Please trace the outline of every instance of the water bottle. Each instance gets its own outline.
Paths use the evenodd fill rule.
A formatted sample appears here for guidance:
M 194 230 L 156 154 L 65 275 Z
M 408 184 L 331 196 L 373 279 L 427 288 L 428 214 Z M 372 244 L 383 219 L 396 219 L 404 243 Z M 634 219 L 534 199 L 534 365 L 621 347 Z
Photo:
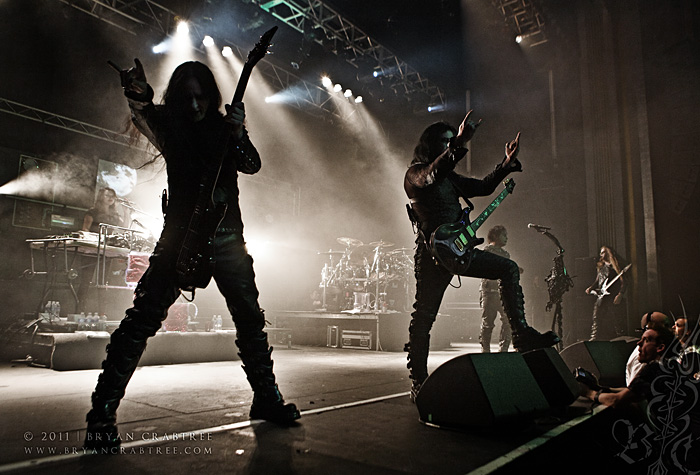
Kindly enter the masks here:
M 54 301 L 54 306 L 52 314 L 53 317 L 59 318 L 60 316 L 60 302 L 58 301 Z
M 100 317 L 100 321 L 98 329 L 101 331 L 106 331 L 107 329 L 107 318 L 106 314 L 102 314 Z
M 217 318 L 217 324 L 218 330 L 222 330 L 223 326 L 222 316 L 220 315 L 218 315 Z

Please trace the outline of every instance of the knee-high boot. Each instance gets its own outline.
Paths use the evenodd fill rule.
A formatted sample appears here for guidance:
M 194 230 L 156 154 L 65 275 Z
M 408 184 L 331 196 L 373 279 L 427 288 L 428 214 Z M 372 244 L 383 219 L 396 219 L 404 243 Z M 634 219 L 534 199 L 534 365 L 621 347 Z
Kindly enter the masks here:
M 525 318 L 524 305 L 524 298 L 521 287 L 519 283 L 519 270 L 515 262 L 507 279 L 501 279 L 500 285 L 503 308 L 505 312 L 512 330 L 512 340 L 514 348 L 519 352 L 526 352 L 532 350 L 550 347 L 559 342 L 560 338 L 552 331 L 541 333 L 529 326 Z
M 294 404 L 286 404 L 276 384 L 271 355 L 273 348 L 269 346 L 266 332 L 261 331 L 250 333 L 240 333 L 236 342 L 240 350 L 239 355 L 243 363 L 243 368 L 254 393 L 254 397 L 250 413 L 251 419 L 261 419 L 284 425 L 288 425 L 300 418 L 300 413 Z
M 499 345 L 499 352 L 508 352 L 509 347 L 511 343 L 512 334 L 508 324 L 507 326 L 503 320 L 500 332 Z
M 103 371 L 100 375 L 95 390 L 91 395 L 92 407 L 85 418 L 88 424 L 84 446 L 89 449 L 97 449 L 118 447 L 121 441 L 117 431 L 116 420 L 116 411 L 125 393 L 126 387 L 136 368 L 140 358 L 146 346 L 146 337 L 135 338 L 119 327 L 111 336 L 110 343 L 107 347 L 107 356 L 102 365 Z
M 490 344 L 492 336 L 493 327 L 487 326 L 483 323 L 482 324 L 479 339 L 482 349 L 482 353 L 490 353 Z
M 404 350 L 408 352 L 407 359 L 408 360 L 407 367 L 410 371 L 410 378 L 412 382 L 410 398 L 414 401 L 423 383 L 428 376 L 427 363 L 430 338 L 429 329 L 420 329 L 412 322 L 409 329 L 409 342 L 405 345 Z

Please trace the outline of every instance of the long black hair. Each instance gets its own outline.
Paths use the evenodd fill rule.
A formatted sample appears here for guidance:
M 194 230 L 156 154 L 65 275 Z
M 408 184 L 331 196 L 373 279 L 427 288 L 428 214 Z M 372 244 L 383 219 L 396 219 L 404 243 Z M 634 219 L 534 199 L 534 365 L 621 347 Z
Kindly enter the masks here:
M 428 163 L 435 159 L 438 155 L 444 151 L 443 145 L 440 139 L 445 132 L 451 132 L 456 136 L 457 130 L 447 122 L 441 121 L 432 124 L 425 129 L 420 138 L 418 143 L 415 148 L 413 158 L 411 164 L 422 163 Z
M 162 103 L 167 115 L 174 117 L 182 113 L 190 105 L 191 97 L 187 92 L 187 82 L 193 77 L 199 84 L 203 93 L 207 98 L 209 102 L 209 106 L 207 111 L 207 115 L 216 114 L 220 114 L 219 109 L 221 107 L 222 99 L 221 94 L 212 72 L 207 66 L 200 62 L 196 61 L 189 61 L 179 65 L 173 73 L 164 94 Z

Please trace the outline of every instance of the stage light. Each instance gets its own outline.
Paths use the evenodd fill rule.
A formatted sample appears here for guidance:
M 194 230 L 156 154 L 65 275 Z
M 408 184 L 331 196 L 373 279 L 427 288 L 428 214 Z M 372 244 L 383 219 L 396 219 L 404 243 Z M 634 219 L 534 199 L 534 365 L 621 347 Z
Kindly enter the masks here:
M 363 97 L 361 96 L 357 96 L 355 99 L 355 103 L 362 103 L 363 101 Z
M 333 85 L 332 81 L 329 77 L 325 76 L 323 76 L 321 80 L 324 87 L 329 88 Z
M 373 77 L 378 78 L 380 74 L 379 70 L 374 70 L 373 73 Z
M 445 110 L 445 105 L 443 104 L 440 104 L 436 105 L 432 105 L 428 106 L 427 110 L 431 113 Z
M 229 57 L 233 56 L 233 52 L 231 48 L 232 47 L 226 46 L 222 48 L 222 55 L 225 57 Z
M 180 34 L 188 34 L 189 32 L 189 27 L 186 21 L 180 21 L 177 26 L 177 33 Z
M 155 54 L 162 54 L 167 52 L 170 48 L 170 41 L 166 40 L 154 46 L 153 45 L 152 52 Z
M 352 91 L 350 89 L 346 89 L 344 92 L 344 97 L 348 98 L 352 96 Z
M 515 38 L 516 43 L 520 44 L 522 41 L 523 40 L 523 36 L 521 35 L 517 35 Z
M 214 45 L 214 41 L 212 37 L 207 35 L 207 36 L 204 37 L 202 42 L 205 47 L 210 47 Z
M 335 84 L 333 87 L 334 92 L 338 92 L 342 91 L 343 88 L 342 87 L 340 84 Z

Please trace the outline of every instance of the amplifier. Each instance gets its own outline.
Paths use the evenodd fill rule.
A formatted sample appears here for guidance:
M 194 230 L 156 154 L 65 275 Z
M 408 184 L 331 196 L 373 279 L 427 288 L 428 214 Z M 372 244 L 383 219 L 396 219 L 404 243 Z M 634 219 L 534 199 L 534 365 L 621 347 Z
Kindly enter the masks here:
M 341 333 L 341 340 L 340 345 L 342 348 L 371 349 L 372 345 L 372 331 L 348 330 L 343 329 Z

